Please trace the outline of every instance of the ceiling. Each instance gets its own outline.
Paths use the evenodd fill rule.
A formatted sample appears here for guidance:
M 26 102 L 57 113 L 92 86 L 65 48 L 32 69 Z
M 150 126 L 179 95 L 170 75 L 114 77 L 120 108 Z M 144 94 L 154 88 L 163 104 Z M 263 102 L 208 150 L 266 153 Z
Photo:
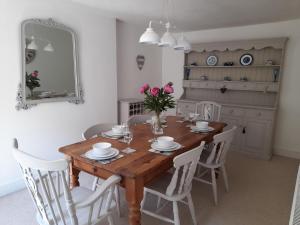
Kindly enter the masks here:
M 171 22 L 175 23 L 179 31 L 186 31 L 206 29 L 225 27 L 246 25 L 280 21 L 300 18 L 300 0 L 174 0 L 170 2 L 172 7 L 170 18 Z M 119 20 L 138 25 L 146 26 L 150 19 L 160 20 L 167 14 L 162 12 L 166 9 L 167 0 L 71 0 L 71 1 L 97 8 L 105 14 L 109 16 L 118 18 Z

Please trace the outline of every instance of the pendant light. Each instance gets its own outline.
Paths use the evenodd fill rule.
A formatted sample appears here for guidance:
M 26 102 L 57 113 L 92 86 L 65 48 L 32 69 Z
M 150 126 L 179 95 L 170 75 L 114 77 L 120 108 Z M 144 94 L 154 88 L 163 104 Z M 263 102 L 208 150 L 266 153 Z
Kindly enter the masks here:
M 27 47 L 27 49 L 36 50 L 38 50 L 38 47 L 36 43 L 35 42 L 35 37 L 33 36 L 31 36 L 31 40 Z
M 191 46 L 189 42 L 187 41 L 186 37 L 182 34 L 181 34 L 177 41 L 177 45 L 174 46 L 174 49 L 177 50 L 182 50 L 186 53 L 190 52 L 191 50 Z
M 171 26 L 170 22 L 167 22 L 165 26 L 166 26 L 166 31 L 163 35 L 158 46 L 163 47 L 174 47 L 176 44 L 176 40 L 172 33 L 169 32 L 170 26 Z
M 51 43 L 49 43 L 42 49 L 45 51 L 50 52 L 54 52 L 54 49 Z
M 157 33 L 153 30 L 152 26 L 152 23 L 156 21 L 149 21 L 149 26 L 146 30 L 141 36 L 139 40 L 139 43 L 148 44 L 154 44 L 154 45 L 158 44 L 158 46 L 163 47 L 171 47 L 175 49 L 176 50 L 182 50 L 185 52 L 189 52 L 191 49 L 191 45 L 183 35 L 180 36 L 177 41 L 173 34 L 170 31 L 171 28 L 176 28 L 175 26 L 171 26 L 171 24 L 169 18 L 170 11 L 172 0 L 166 0 L 167 2 L 166 7 L 167 5 L 166 16 L 166 23 L 160 22 L 156 22 L 157 23 L 161 25 L 165 25 L 166 31 L 160 39 Z
M 149 22 L 149 26 L 146 30 L 141 36 L 139 40 L 139 43 L 146 44 L 157 44 L 159 43 L 159 39 L 160 39 L 157 33 L 153 30 L 152 25 L 152 21 Z

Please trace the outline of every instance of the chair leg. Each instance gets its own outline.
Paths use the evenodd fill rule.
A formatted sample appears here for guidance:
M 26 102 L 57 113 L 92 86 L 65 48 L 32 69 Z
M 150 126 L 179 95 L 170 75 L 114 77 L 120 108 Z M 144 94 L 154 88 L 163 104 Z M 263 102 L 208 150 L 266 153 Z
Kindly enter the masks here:
M 160 205 L 161 201 L 161 197 L 158 196 L 157 204 L 156 209 L 158 209 Z
M 93 183 L 92 187 L 92 191 L 95 191 L 98 183 L 99 179 L 98 177 L 95 177 Z
M 211 169 L 212 185 L 214 200 L 216 206 L 218 202 L 217 195 L 217 187 L 216 178 L 216 174 L 214 169 Z
M 144 204 L 145 206 L 147 192 L 144 190 L 143 200 L 141 202 L 141 210 L 145 209 L 144 208 Z
M 195 212 L 194 206 L 191 194 L 189 193 L 187 196 L 189 209 L 190 211 L 193 222 L 193 225 L 197 225 L 197 222 Z
M 178 203 L 175 201 L 173 201 L 173 208 L 174 220 L 174 224 L 176 225 L 180 225 L 179 212 L 178 207 Z
M 115 200 L 117 209 L 117 213 L 119 217 L 121 217 L 120 202 L 120 195 L 119 186 L 116 186 L 115 189 Z
M 225 184 L 225 188 L 227 192 L 229 191 L 229 187 L 227 174 L 226 169 L 224 164 L 221 168 L 222 173 L 224 182 Z
M 110 215 L 112 214 L 108 215 L 108 221 L 109 225 L 115 225 L 112 215 Z

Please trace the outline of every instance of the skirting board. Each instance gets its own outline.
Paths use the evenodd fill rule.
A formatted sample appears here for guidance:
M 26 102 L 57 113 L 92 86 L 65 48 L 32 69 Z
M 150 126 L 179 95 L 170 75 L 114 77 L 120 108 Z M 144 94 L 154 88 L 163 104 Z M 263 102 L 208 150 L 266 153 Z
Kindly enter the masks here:
M 300 151 L 296 151 L 290 150 L 279 148 L 274 148 L 273 154 L 281 156 L 283 156 L 291 158 L 300 159 Z
M 4 196 L 11 193 L 18 191 L 25 188 L 25 184 L 23 179 L 22 178 L 18 178 L 20 179 L 17 179 L 13 181 L 3 184 L 0 185 L 0 197 Z

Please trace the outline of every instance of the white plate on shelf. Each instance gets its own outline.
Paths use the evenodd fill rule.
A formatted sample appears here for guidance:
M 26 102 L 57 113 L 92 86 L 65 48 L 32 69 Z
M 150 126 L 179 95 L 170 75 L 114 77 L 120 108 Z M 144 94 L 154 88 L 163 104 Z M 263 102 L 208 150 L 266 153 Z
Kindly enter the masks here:
M 175 142 L 174 141 L 174 145 L 170 147 L 167 148 L 159 146 L 157 142 L 155 142 L 151 144 L 151 148 L 158 151 L 169 151 L 167 152 L 172 151 L 174 151 L 180 148 L 181 146 L 179 143 Z
M 191 126 L 191 130 L 195 132 L 210 132 L 214 130 L 214 128 L 209 126 L 207 129 L 199 129 L 199 128 L 195 126 Z
M 97 160 L 105 160 L 113 158 L 117 156 L 118 154 L 119 156 L 119 150 L 114 148 L 111 148 L 111 153 L 109 155 L 99 156 L 95 156 L 93 152 L 93 150 L 89 150 L 89 151 L 85 153 L 85 156 L 90 159 Z

